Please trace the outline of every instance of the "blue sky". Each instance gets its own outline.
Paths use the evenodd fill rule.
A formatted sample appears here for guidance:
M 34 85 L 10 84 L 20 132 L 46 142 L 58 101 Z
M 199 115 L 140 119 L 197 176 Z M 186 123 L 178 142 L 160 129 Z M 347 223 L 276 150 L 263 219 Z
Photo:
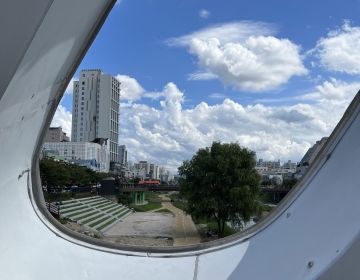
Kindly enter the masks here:
M 239 1 L 171 1 L 167 0 L 139 1 L 122 0 L 116 4 L 92 46 L 78 69 L 98 68 L 119 78 L 122 83 L 122 96 L 120 114 L 120 143 L 127 145 L 131 161 L 149 160 L 168 167 L 173 170 L 185 159 L 189 158 L 198 148 L 210 145 L 212 141 L 237 142 L 256 151 L 258 156 L 265 159 L 298 160 L 314 142 L 323 136 L 329 135 L 360 86 L 359 78 L 360 72 L 360 30 L 358 17 L 360 10 L 360 0 L 330 1 Z M 62 125 L 67 132 L 71 124 L 71 89 L 70 85 L 52 124 Z

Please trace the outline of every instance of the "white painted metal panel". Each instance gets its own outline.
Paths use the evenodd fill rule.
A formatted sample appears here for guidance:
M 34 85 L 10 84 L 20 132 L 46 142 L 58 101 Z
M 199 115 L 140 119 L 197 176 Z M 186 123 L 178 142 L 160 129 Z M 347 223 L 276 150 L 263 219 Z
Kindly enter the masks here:
M 335 275 L 348 279 L 358 279 L 359 267 L 352 259 L 359 259 L 360 225 L 357 221 L 360 211 L 358 200 L 360 196 L 360 138 L 359 94 L 304 180 L 277 210 L 264 221 L 246 233 L 210 244 L 178 249 L 160 249 L 119 247 L 80 236 L 67 230 L 52 220 L 41 205 L 36 156 L 39 146 L 39 140 L 47 127 L 66 85 L 110 7 L 113 1 L 86 0 L 56 0 L 52 2 L 44 1 L 33 1 L 27 15 L 26 28 L 17 28 L 17 44 L 10 52 L 6 44 L 0 45 L 0 53 L 8 55 L 0 65 L 2 73 L 8 69 L 10 74 L 0 77 L 0 222 L 2 227 L 0 233 L 0 279 L 227 279 L 312 279 L 316 278 L 333 279 Z M 9 23 L 17 8 L 24 4 L 22 0 L 2 2 L 1 19 Z M 3 39 L 8 29 L 0 28 Z

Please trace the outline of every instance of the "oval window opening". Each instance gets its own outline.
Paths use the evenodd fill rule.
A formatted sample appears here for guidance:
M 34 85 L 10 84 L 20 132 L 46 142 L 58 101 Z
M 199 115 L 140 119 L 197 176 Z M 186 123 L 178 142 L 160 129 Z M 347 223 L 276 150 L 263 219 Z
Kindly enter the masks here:
M 159 12 L 158 3 L 142 3 L 140 21 L 135 23 L 131 16 L 138 7 L 136 3 L 122 1 L 115 6 L 103 28 L 69 84 L 46 134 L 40 157 L 40 175 L 47 209 L 61 224 L 77 233 L 116 244 L 151 247 L 174 247 L 189 246 L 212 241 L 243 232 L 266 217 L 294 187 L 311 165 L 357 90 L 359 82 L 340 78 L 360 71 L 355 66 L 336 63 L 331 54 L 330 42 L 345 41 L 360 29 L 345 21 L 341 27 L 332 26 L 333 32 L 322 30 L 322 37 L 310 42 L 301 37 L 290 36 L 283 26 L 295 27 L 295 21 L 279 17 L 273 22 L 266 18 L 261 21 L 256 20 L 255 14 L 241 12 L 234 18 L 231 4 L 223 5 L 224 11 L 218 11 L 211 5 L 199 8 L 189 3 L 183 5 L 166 3 Z M 190 18 L 186 29 L 177 24 L 185 18 Z M 221 13 L 222 22 L 216 19 L 216 13 Z M 169 14 L 179 20 L 168 21 Z

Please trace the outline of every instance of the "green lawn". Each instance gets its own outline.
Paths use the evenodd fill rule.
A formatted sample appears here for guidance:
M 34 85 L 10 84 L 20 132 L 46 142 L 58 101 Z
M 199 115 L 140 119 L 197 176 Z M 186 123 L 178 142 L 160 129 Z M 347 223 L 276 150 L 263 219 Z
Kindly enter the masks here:
M 88 208 L 86 209 L 81 211 L 67 216 L 70 218 L 78 215 L 85 213 L 88 213 L 94 210 L 92 208 Z
M 68 203 L 64 205 L 65 204 L 60 205 L 60 209 L 65 209 L 77 206 L 79 206 L 84 205 L 76 201 L 72 202 L 74 203 Z
M 123 207 L 121 208 L 117 207 L 119 208 L 115 208 L 110 210 L 104 211 L 107 213 L 113 215 L 115 213 L 117 213 L 122 211 L 126 208 Z
M 149 191 L 146 191 L 145 194 L 145 199 L 150 202 L 161 202 L 161 198 L 159 197 L 158 193 Z
M 89 211 L 86 213 L 85 213 L 82 215 L 76 218 L 76 220 L 80 220 L 91 216 L 99 212 L 95 210 L 90 210 L 90 213 Z M 77 215 L 72 215 L 74 216 L 69 216 L 69 218 L 76 216 Z
M 104 224 L 98 228 L 97 229 L 97 230 L 101 230 L 111 224 L 117 220 L 115 218 L 111 220 Z
M 172 201 L 172 204 L 176 207 L 184 211 L 185 211 L 187 206 L 187 202 L 183 199 L 182 198 L 178 193 L 174 193 L 169 196 Z
M 101 214 L 97 215 L 82 222 L 81 221 L 82 224 L 86 224 L 94 220 L 99 218 L 104 215 L 102 212 Z
M 161 208 L 162 207 L 161 203 L 161 199 L 158 194 L 159 193 L 148 191 L 146 191 L 145 194 L 145 200 L 149 202 L 148 203 L 144 205 L 138 205 L 130 204 L 129 207 L 133 208 L 135 211 L 140 212 L 145 212 Z
M 112 204 L 105 205 L 98 207 L 96 208 L 98 209 L 102 209 L 100 210 L 105 211 L 113 207 L 115 207 L 115 204 L 114 203 L 110 203 Z
M 109 219 L 108 215 L 107 217 L 104 217 L 104 218 L 94 222 L 88 225 L 89 227 L 93 227 L 99 224 L 100 224 L 105 221 Z
M 89 206 L 94 207 L 100 207 L 106 204 L 106 203 L 110 203 L 108 201 L 102 200 L 101 201 L 97 201 L 94 203 L 93 204 L 89 203 L 88 204 Z
M 120 213 L 117 217 L 117 218 L 121 218 L 122 217 L 126 214 L 132 211 L 129 209 L 125 211 Z
M 85 205 L 80 205 L 75 207 L 74 205 L 75 208 L 72 209 L 68 208 L 70 209 L 66 208 L 65 210 L 62 208 L 60 208 L 60 213 L 63 214 L 75 211 L 81 210 L 87 208 L 89 208 Z
M 149 201 L 147 204 L 143 205 L 133 205 L 132 203 L 131 207 L 134 208 L 135 211 L 140 212 L 145 212 L 157 209 L 162 207 L 161 203 L 159 202 L 153 202 Z

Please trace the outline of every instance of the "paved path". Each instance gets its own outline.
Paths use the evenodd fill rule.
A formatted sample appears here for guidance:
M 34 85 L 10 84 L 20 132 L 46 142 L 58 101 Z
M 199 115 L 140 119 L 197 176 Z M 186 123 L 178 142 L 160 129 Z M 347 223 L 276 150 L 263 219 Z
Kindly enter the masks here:
M 173 234 L 174 242 L 174 246 L 182 246 L 196 244 L 200 244 L 200 239 L 199 235 L 190 215 L 186 215 L 181 209 L 175 207 L 171 202 L 170 198 L 164 195 L 160 195 L 162 202 L 162 208 L 169 209 L 175 216 L 174 223 L 174 236 Z

